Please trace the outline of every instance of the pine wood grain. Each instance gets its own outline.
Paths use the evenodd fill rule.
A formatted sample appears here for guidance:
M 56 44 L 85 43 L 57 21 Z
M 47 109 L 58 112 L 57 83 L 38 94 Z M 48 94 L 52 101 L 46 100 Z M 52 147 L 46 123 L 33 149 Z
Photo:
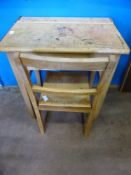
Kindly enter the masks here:
M 30 67 L 30 69 L 51 70 L 89 70 L 96 70 L 100 71 L 104 70 L 107 65 L 107 64 L 109 61 L 108 56 L 104 56 L 92 54 L 87 54 L 89 55 L 83 54 L 84 55 L 76 54 L 41 54 L 25 53 L 21 53 L 20 56 L 24 65 Z
M 17 53 L 9 53 L 11 52 L 7 53 L 7 55 L 9 59 L 9 61 L 11 65 L 17 81 L 21 92 L 24 100 L 27 107 L 27 109 L 33 118 L 37 118 L 36 117 L 34 113 L 34 110 L 31 103 L 29 96 L 26 89 L 24 80 L 22 79 L 21 74 L 18 68 L 15 60 L 19 57 L 19 53 L 15 52 Z
M 111 20 L 107 18 L 103 19 L 99 18 L 82 18 L 84 19 L 78 18 L 26 18 L 26 17 L 17 21 L 4 38 L 0 44 L 0 51 L 13 51 L 36 52 L 51 52 L 81 53 L 108 53 L 121 54 L 125 54 L 129 53 L 129 49 L 122 37 Z

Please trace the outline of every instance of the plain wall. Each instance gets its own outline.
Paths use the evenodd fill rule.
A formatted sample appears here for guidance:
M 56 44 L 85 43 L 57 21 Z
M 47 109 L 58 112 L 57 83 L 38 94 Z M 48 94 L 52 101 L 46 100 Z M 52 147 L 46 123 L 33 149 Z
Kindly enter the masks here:
M 112 18 L 115 24 L 122 35 L 129 46 L 131 46 L 131 1 L 129 0 L 92 0 L 60 0 L 62 1 L 56 0 L 16 0 L 0 0 L 0 40 L 3 38 L 6 33 L 20 16 L 42 16 L 49 17 L 47 16 L 54 17 L 108 17 Z M 8 61 L 5 53 L 0 53 L 0 78 L 4 85 L 7 86 L 12 86 L 17 85 L 15 78 Z M 129 61 L 129 56 L 125 55 L 121 57 L 121 58 L 113 79 L 112 82 L 113 85 L 119 85 L 122 79 L 123 73 L 125 70 Z

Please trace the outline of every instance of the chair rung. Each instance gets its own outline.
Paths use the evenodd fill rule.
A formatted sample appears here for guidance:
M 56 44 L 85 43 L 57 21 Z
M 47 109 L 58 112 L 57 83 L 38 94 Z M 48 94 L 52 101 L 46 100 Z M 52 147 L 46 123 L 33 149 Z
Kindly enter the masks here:
M 37 85 L 33 85 L 35 86 L 32 86 L 33 91 L 36 92 L 40 92 L 40 93 L 44 92 L 48 92 L 61 93 L 66 93 L 81 94 L 91 94 L 89 95 L 93 94 L 97 94 L 97 90 L 95 88 L 87 89 L 73 89 L 59 88 L 43 87 Z
M 39 107 L 38 105 L 38 109 L 44 111 L 57 111 L 72 112 L 79 112 L 86 113 L 90 113 L 91 109 L 92 108 L 82 107 L 65 107 L 51 106 L 44 106 L 40 105 Z

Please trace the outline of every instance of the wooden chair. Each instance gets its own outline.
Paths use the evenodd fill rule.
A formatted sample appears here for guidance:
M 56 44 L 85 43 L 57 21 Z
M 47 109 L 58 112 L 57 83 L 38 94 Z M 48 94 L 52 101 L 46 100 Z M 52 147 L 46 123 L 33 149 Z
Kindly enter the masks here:
M 21 75 L 22 75 L 25 82 L 27 91 L 29 95 L 32 105 L 34 109 L 40 130 L 43 135 L 44 131 L 44 124 L 41 117 L 40 111 L 44 110 L 49 111 L 58 111 L 75 112 L 90 113 L 84 125 L 84 131 L 85 135 L 88 135 L 95 117 L 96 118 L 101 106 L 108 88 L 110 80 L 112 77 L 110 74 L 111 69 L 113 69 L 113 56 L 109 57 L 105 56 L 104 57 L 98 54 L 96 55 L 82 55 L 76 54 L 78 55 L 64 54 L 47 54 L 25 53 L 21 53 L 20 58 L 17 62 L 20 66 Z M 38 85 L 32 85 L 29 74 L 28 70 L 47 70 L 47 74 L 46 79 L 42 86 Z M 96 88 L 93 87 L 94 76 L 96 71 L 98 71 L 100 76 L 100 80 Z M 52 72 L 49 70 L 63 70 L 59 72 Z M 87 71 L 89 71 L 91 75 L 87 76 Z M 36 98 L 36 94 L 40 94 L 38 99 Z M 19 60 L 22 63 L 18 63 Z

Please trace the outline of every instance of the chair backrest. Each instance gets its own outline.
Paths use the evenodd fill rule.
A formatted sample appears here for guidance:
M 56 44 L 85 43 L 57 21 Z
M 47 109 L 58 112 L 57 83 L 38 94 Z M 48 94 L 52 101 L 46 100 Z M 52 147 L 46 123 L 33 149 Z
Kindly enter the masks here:
M 108 63 L 109 63 L 109 58 L 107 55 L 93 54 L 53 54 L 49 54 L 25 53 L 21 53 L 20 56 L 22 62 L 25 68 L 25 69 L 30 70 L 71 70 L 84 71 L 88 71 L 90 72 L 89 77 L 89 83 L 91 88 L 93 85 L 95 74 L 98 70 L 100 79 L 101 79 L 103 73 L 106 68 Z
M 98 55 L 93 56 L 95 55 L 79 54 L 43 54 L 25 53 L 21 53 L 20 56 L 22 59 L 23 64 L 29 68 L 30 69 L 50 70 L 69 70 L 94 71 L 103 71 L 106 67 L 106 66 L 109 61 L 109 59 L 106 55 L 105 57 Z

